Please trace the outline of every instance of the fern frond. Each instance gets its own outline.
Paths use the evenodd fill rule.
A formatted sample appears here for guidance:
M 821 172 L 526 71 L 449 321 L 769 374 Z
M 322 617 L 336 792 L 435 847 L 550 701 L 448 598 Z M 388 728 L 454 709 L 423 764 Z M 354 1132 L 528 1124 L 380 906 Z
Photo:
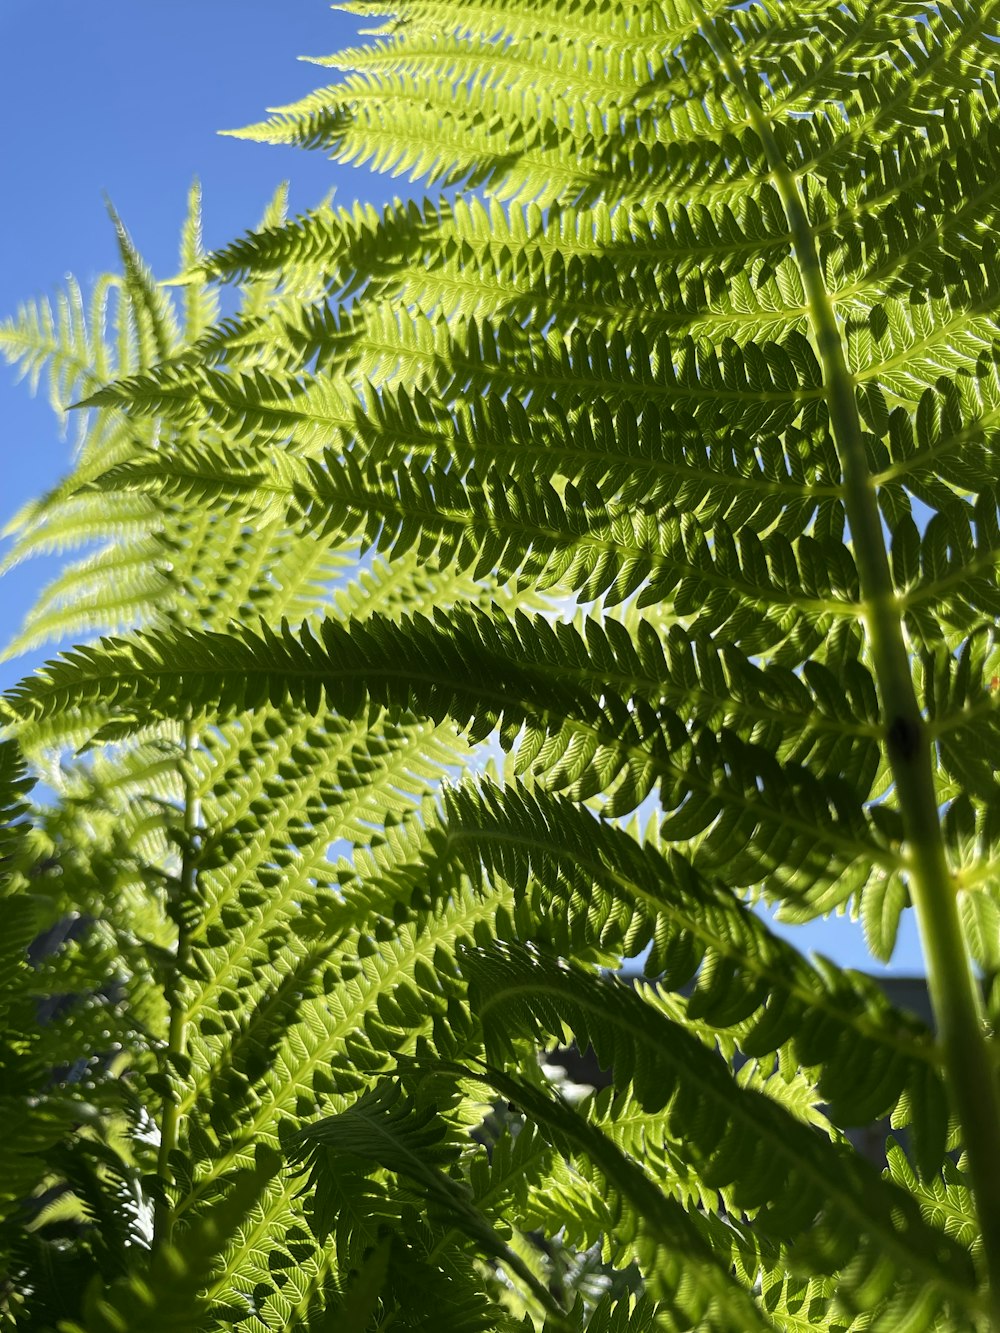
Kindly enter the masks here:
M 524 1282 L 545 1308 L 559 1312 L 549 1293 L 504 1242 L 484 1215 L 474 1206 L 460 1186 L 444 1169 L 457 1159 L 461 1144 L 445 1137 L 446 1124 L 432 1109 L 418 1110 L 404 1098 L 398 1084 L 381 1083 L 338 1116 L 316 1122 L 303 1131 L 290 1144 L 293 1160 L 305 1161 L 312 1182 L 320 1186 L 315 1195 L 315 1227 L 321 1239 L 343 1215 L 346 1179 L 338 1169 L 340 1157 L 361 1159 L 400 1175 L 417 1189 L 431 1215 L 441 1212 L 451 1228 L 462 1230 L 481 1251 L 502 1262 Z M 343 1235 L 343 1225 L 338 1227 L 338 1243 Z
M 462 963 L 470 979 L 470 1003 L 484 1023 L 488 1049 L 495 1064 L 508 1055 L 512 1035 L 526 1031 L 559 1038 L 567 1026 L 582 1047 L 592 1044 L 601 1063 L 614 1065 L 617 1078 L 633 1087 L 645 1110 L 668 1106 L 672 1134 L 685 1142 L 701 1179 L 721 1187 L 738 1180 L 731 1207 L 753 1213 L 755 1229 L 785 1242 L 807 1246 L 813 1264 L 829 1264 L 829 1271 L 844 1270 L 849 1259 L 856 1261 L 845 1283 L 858 1283 L 850 1298 L 857 1299 L 872 1280 L 880 1296 L 885 1277 L 875 1275 L 888 1260 L 902 1273 L 917 1274 L 920 1286 L 940 1272 L 946 1237 L 923 1226 L 913 1200 L 902 1190 L 895 1196 L 850 1149 L 841 1150 L 780 1110 L 776 1103 L 751 1089 L 731 1090 L 732 1076 L 724 1062 L 630 991 L 513 946 L 473 952 Z M 948 1295 L 954 1300 L 975 1304 L 971 1267 L 959 1278 L 966 1256 L 956 1248 L 953 1264 L 945 1267 L 957 1280 Z M 870 1239 L 859 1253 L 859 1234 Z
M 286 1328 L 423 1326 L 427 1309 L 458 1330 L 921 1329 L 986 1328 L 1000 1287 L 994 1027 L 1000 1019 L 1000 827 L 996 783 L 1000 513 L 997 495 L 1000 7 L 963 1 L 729 6 L 690 0 L 399 0 L 376 41 L 324 61 L 336 80 L 242 133 L 446 186 L 473 186 L 478 197 L 287 215 L 280 189 L 254 232 L 206 256 L 193 187 L 175 283 L 157 284 L 116 217 L 123 273 L 24 312 L 0 332 L 0 349 L 63 406 L 81 399 L 79 460 L 70 477 L 16 518 L 10 563 L 39 551 L 86 547 L 43 596 L 15 646 L 139 625 L 137 634 L 82 645 L 6 696 L 2 712 L 59 801 L 13 826 L 11 1050 L 26 1092 L 8 1116 L 55 1166 L 51 1192 L 15 1159 L 9 1197 L 29 1200 L 37 1227 L 10 1262 L 37 1325 L 169 1320 Z M 794 921 L 849 907 L 881 959 L 912 901 L 928 952 L 937 1034 L 887 1004 L 872 981 L 799 956 L 753 913 L 760 898 Z M 69 1027 L 32 1020 L 23 951 L 27 919 L 88 922 L 37 965 L 37 986 L 91 997 Z M 537 1065 L 537 1047 L 572 1037 L 613 1068 L 614 1086 L 570 1108 Z M 887 1115 L 911 1132 L 915 1170 L 893 1144 L 885 1183 L 846 1147 L 837 1128 Z M 239 1196 L 241 1173 L 296 1132 L 310 1146 L 314 1199 L 269 1166 L 253 1201 Z M 512 755 L 501 783 L 445 784 L 492 737 Z M 643 953 L 660 986 L 627 990 L 586 971 Z M 51 1079 L 71 1029 L 93 1073 L 93 1113 L 70 1076 Z M 211 1267 L 190 1249 L 237 1186 Z M 76 1267 L 89 1265 L 105 1286 L 84 1309 Z M 521 1108 L 482 1118 L 484 1085 Z M 142 1257 L 141 1209 L 155 1213 L 153 1260 Z M 171 1258 L 180 1280 L 153 1310 Z M 240 287 L 220 321 L 217 284 Z
M 760 1057 L 789 1047 L 796 1067 L 819 1068 L 818 1084 L 833 1120 L 842 1125 L 870 1123 L 894 1107 L 908 1087 L 925 1170 L 936 1170 L 943 1154 L 947 1112 L 930 1032 L 888 1006 L 882 993 L 864 979 L 826 964 L 817 968 L 769 931 L 759 916 L 721 885 L 706 882 L 675 849 L 665 853 L 648 841 L 642 845 L 624 830 L 599 821 L 561 797 L 537 790 L 534 794 L 506 792 L 485 783 L 445 790 L 446 821 L 442 830 L 430 833 L 434 856 L 456 857 L 474 884 L 484 875 L 512 889 L 518 906 L 513 916 L 522 940 L 542 942 L 562 956 L 581 958 L 596 939 L 610 959 L 648 952 L 644 969 L 668 990 L 680 991 L 695 982 L 684 1017 L 705 1022 L 715 1039 L 725 1033 L 747 1056 Z
M 58 300 L 55 313 L 49 301 L 41 300 L 23 306 L 17 318 L 6 320 L 0 330 L 0 348 L 8 362 L 18 365 L 22 374 L 26 375 L 33 391 L 37 386 L 43 370 L 48 367 L 49 400 L 55 411 L 62 412 L 79 397 L 95 390 L 107 378 L 110 367 L 97 350 L 105 316 L 105 307 L 115 282 L 109 277 L 98 283 L 92 296 L 88 319 L 79 285 L 72 281 Z
M 109 202 L 108 209 L 115 231 L 124 271 L 124 287 L 130 298 L 138 370 L 169 356 L 178 343 L 180 334 L 169 299 L 157 286 L 151 272 L 144 262 L 117 212 Z
M 863 885 L 875 864 L 897 869 L 897 854 L 880 847 L 855 796 L 840 784 L 827 785 L 798 766 L 783 767 L 734 737 L 690 736 L 677 714 L 609 693 L 596 696 L 572 678 L 562 679 L 547 664 L 551 632 L 527 622 L 456 613 L 451 620 L 438 615 L 438 625 L 415 618 L 402 627 L 374 617 L 363 624 L 322 623 L 320 640 L 305 626 L 297 638 L 285 627 L 280 637 L 263 626 L 259 634 L 147 633 L 129 640 L 106 640 L 101 650 L 80 649 L 51 664 L 44 674 L 9 691 L 5 698 L 10 717 L 38 718 L 103 697 L 127 719 L 135 706 L 166 716 L 208 705 L 222 712 L 290 700 L 313 712 L 324 696 L 346 716 L 354 716 L 366 701 L 418 710 L 439 721 L 450 717 L 476 741 L 497 727 L 507 749 L 520 734 L 521 762 L 581 797 L 609 791 L 606 812 L 617 815 L 634 809 L 659 783 L 662 803 L 687 820 L 686 793 L 692 786 L 699 798 L 700 819 L 688 828 L 671 828 L 671 836 L 692 836 L 721 817 L 716 841 L 703 839 L 705 864 L 725 867 L 736 883 L 757 883 L 767 872 L 787 874 L 799 893 L 837 885 L 835 902 Z M 727 831 L 741 820 L 746 832 L 734 857 Z M 759 847 L 749 841 L 760 828 Z
M 219 310 L 218 295 L 204 281 L 192 275 L 205 262 L 202 240 L 202 194 L 200 182 L 196 179 L 191 186 L 188 197 L 188 212 L 183 225 L 179 258 L 182 273 L 188 275 L 183 292 L 183 343 L 193 344 L 218 320 Z
M 566 1105 L 550 1098 L 526 1082 L 495 1067 L 485 1066 L 479 1077 L 524 1111 L 558 1150 L 571 1158 L 577 1151 L 593 1162 L 603 1177 L 616 1226 L 651 1262 L 646 1270 L 648 1284 L 653 1293 L 689 1320 L 700 1321 L 707 1329 L 738 1326 L 753 1330 L 773 1327 L 710 1246 L 696 1219 L 654 1186 L 645 1174 L 597 1129 Z M 460 1071 L 474 1077 L 479 1071 Z
M 85 1325 L 67 1321 L 66 1327 L 75 1333 L 114 1333 L 122 1327 L 138 1323 L 156 1333 L 177 1327 L 178 1321 L 188 1321 L 195 1310 L 202 1319 L 217 1317 L 224 1312 L 211 1307 L 201 1295 L 204 1283 L 253 1199 L 277 1165 L 274 1155 L 261 1154 L 261 1161 L 256 1170 L 248 1170 L 233 1181 L 228 1196 L 185 1233 L 178 1246 L 156 1252 L 146 1272 L 135 1271 L 103 1289 L 99 1286 L 91 1291 L 83 1312 Z

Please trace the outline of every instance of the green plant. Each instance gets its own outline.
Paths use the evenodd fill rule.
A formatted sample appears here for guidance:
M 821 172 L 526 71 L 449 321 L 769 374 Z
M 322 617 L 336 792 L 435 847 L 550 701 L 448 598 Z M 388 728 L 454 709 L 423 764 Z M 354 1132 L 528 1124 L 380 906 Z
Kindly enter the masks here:
M 32 1244 L 9 1247 L 5 1317 L 14 1328 L 152 1326 L 341 1329 L 987 1329 L 1000 1320 L 1000 1117 L 996 1041 L 1000 947 L 997 652 L 997 210 L 999 10 L 990 4 L 771 3 L 733 9 L 651 0 L 495 4 L 400 0 L 379 41 L 322 63 L 351 74 L 244 133 L 466 190 L 428 203 L 283 216 L 279 197 L 256 232 L 205 256 L 194 195 L 174 288 L 154 283 L 119 223 L 124 273 L 99 284 L 89 316 L 74 289 L 57 315 L 32 306 L 2 332 L 4 350 L 87 408 L 79 462 L 66 482 L 19 517 L 14 554 L 98 541 L 44 596 L 15 648 L 111 626 L 132 632 L 72 650 L 5 696 L 10 729 L 37 764 L 71 743 L 86 759 L 44 769 L 60 800 L 36 815 L 16 890 L 65 865 L 51 913 L 85 912 L 95 926 L 47 965 L 56 978 L 90 950 L 115 961 L 116 990 L 91 992 L 94 1130 L 57 1125 L 46 1178 L 28 1198 Z M 796 922 L 847 909 L 859 915 L 874 957 L 889 957 L 902 912 L 916 911 L 938 1031 L 891 1007 L 868 978 L 802 957 L 753 910 L 763 900 Z M 547 1079 L 536 1052 L 572 1038 L 613 1070 L 612 1087 L 572 1103 Z M 855 1154 L 843 1131 L 885 1116 L 907 1139 L 889 1143 L 884 1176 Z M 100 1290 L 71 1286 L 55 1314 L 44 1268 L 85 1248 Z M 117 1216 L 134 1199 L 121 1242 L 97 1246 L 88 1219 Z M 626 988 L 606 971 L 641 954 L 648 982 Z M 493 735 L 510 755 L 501 777 L 475 746 Z M 239 286 L 239 311 L 219 319 L 219 284 Z

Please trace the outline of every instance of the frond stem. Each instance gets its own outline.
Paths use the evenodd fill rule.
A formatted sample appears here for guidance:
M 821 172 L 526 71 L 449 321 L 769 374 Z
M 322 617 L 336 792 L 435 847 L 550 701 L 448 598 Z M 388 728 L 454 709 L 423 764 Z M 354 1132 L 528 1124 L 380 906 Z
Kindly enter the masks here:
M 173 1085 L 178 1077 L 177 1062 L 185 1056 L 188 1022 L 187 998 L 183 980 L 189 947 L 187 920 L 189 907 L 197 890 L 197 840 L 201 822 L 201 806 L 191 765 L 191 756 L 199 741 L 191 720 L 185 723 L 181 769 L 184 795 L 183 816 L 183 852 L 177 890 L 177 941 L 175 958 L 167 983 L 169 1014 L 167 1042 L 162 1054 L 160 1071 L 164 1085 L 157 1167 L 161 1194 L 154 1207 L 153 1246 L 170 1241 L 175 1213 L 165 1193 L 171 1178 L 170 1157 L 177 1145 L 182 1114 L 180 1097 Z
M 788 221 L 810 311 L 810 318 L 823 370 L 833 434 L 843 470 L 845 505 L 854 545 L 877 685 L 885 721 L 885 742 L 904 825 L 906 864 L 928 975 L 929 990 L 943 1050 L 948 1083 L 960 1121 L 983 1242 L 984 1265 L 994 1319 L 1000 1322 L 1000 1093 L 981 999 L 959 918 L 955 881 L 947 862 L 938 808 L 929 730 L 918 703 L 902 620 L 902 603 L 895 588 L 855 396 L 855 384 L 846 360 L 843 340 L 799 186 L 780 149 L 757 93 L 715 34 L 714 23 L 705 22 L 701 30 L 720 65 L 746 102 L 755 134 L 759 136 Z

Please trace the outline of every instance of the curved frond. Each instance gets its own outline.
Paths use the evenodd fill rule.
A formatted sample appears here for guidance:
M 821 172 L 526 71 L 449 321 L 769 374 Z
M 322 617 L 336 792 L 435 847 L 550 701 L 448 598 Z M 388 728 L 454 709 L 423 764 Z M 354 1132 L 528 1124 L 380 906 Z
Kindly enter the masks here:
M 998 727 L 1000 324 L 1000 6 L 966 0 L 726 5 L 707 0 L 398 0 L 388 15 L 362 0 L 345 7 L 380 24 L 369 41 L 318 62 L 331 82 L 240 133 L 438 186 L 438 199 L 288 213 L 282 187 L 254 231 L 205 253 L 198 184 L 190 192 L 176 278 L 158 283 L 112 210 L 122 269 L 0 326 L 0 351 L 62 410 L 79 404 L 78 458 L 66 479 L 15 517 L 5 567 L 40 552 L 73 552 L 8 651 L 78 635 L 79 644 L 4 696 L 1 715 L 55 800 L 22 818 L 21 770 L 11 754 L 12 805 L 0 835 L 12 940 L 0 946 L 0 990 L 16 1087 L 3 1112 L 24 1134 L 0 1190 L 30 1216 L 26 1240 L 1 1225 L 0 1322 L 13 1289 L 30 1326 L 97 1327 L 144 1319 L 266 1329 L 425 1328 L 429 1311 L 457 1333 L 718 1329 L 985 1330 L 1000 1320 L 1000 1114 L 994 1030 L 1000 1021 Z M 849 910 L 875 959 L 889 959 L 904 914 L 915 910 L 929 965 L 933 1026 L 891 1006 L 872 979 L 803 957 L 763 924 L 761 900 L 791 922 Z M 564 1100 L 538 1048 L 571 1040 L 595 1051 L 612 1085 Z M 883 1117 L 906 1132 L 881 1181 L 841 1135 Z M 598 976 L 634 957 L 656 986 Z M 276 1168 L 275 1150 L 307 1163 L 307 1180 Z

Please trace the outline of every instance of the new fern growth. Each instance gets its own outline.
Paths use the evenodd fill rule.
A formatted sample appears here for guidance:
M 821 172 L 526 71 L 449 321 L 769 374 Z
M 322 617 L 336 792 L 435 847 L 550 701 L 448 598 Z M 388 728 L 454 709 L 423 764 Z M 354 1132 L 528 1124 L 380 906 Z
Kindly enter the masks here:
M 440 199 L 285 216 L 280 193 L 255 231 L 206 255 L 193 191 L 177 280 L 157 284 L 116 216 L 123 272 L 100 282 L 89 311 L 74 287 L 57 313 L 31 306 L 0 330 L 4 353 L 82 412 L 75 470 L 15 521 L 12 556 L 87 545 L 42 597 L 11 652 L 69 634 L 83 641 L 6 694 L 4 897 L 20 930 L 4 946 L 0 1004 L 26 1013 L 37 990 L 79 997 L 82 1070 L 59 1067 L 76 1011 L 43 1014 L 3 1059 L 30 1069 L 5 1199 L 0 1317 L 10 1329 L 164 1328 L 542 1330 L 965 1330 L 1000 1324 L 1000 870 L 998 568 L 1000 8 L 969 4 L 761 2 L 731 9 L 689 0 L 399 0 L 370 43 L 324 61 L 337 80 L 243 133 L 447 187 Z M 889 959 L 903 912 L 916 913 L 934 1006 L 934 1030 L 889 1004 L 872 980 L 799 953 L 765 926 L 760 902 L 799 923 L 845 910 L 860 919 L 873 958 Z M 567 1096 L 538 1053 L 569 1042 L 593 1050 L 611 1085 Z M 883 1172 L 856 1154 L 848 1129 L 891 1120 Z M 20 752 L 57 792 L 24 828 Z M 493 739 L 508 756 L 500 771 L 476 746 Z M 222 285 L 237 288 L 234 314 L 219 318 Z M 615 978 L 623 959 L 639 959 L 640 981 Z

